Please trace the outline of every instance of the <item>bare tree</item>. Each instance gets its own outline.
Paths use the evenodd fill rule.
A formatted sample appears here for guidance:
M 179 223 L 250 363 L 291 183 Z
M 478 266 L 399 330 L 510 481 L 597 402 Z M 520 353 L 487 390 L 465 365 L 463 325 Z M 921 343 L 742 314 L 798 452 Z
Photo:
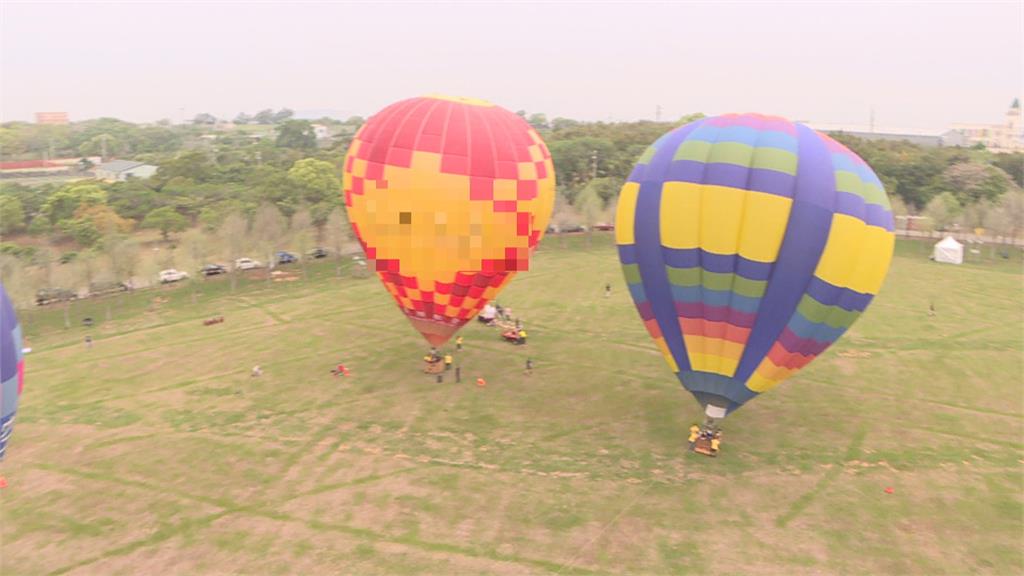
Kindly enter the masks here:
M 129 288 L 134 288 L 137 283 L 135 276 L 141 259 L 139 242 L 124 234 L 110 234 L 103 239 L 103 248 L 110 262 L 110 267 L 116 281 L 125 283 Z M 112 314 L 109 304 L 107 310 L 107 319 L 111 320 Z M 123 294 L 118 300 L 118 306 L 123 307 Z
M 268 268 L 267 281 L 271 281 L 270 269 L 272 269 L 275 261 L 274 253 L 285 232 L 285 221 L 279 209 L 272 204 L 264 203 L 257 210 L 254 216 L 252 227 L 253 237 L 262 252 L 267 255 L 267 264 Z
M 235 261 L 241 257 L 247 243 L 247 236 L 248 226 L 246 220 L 241 214 L 234 213 L 227 216 L 218 230 L 218 235 L 221 240 L 224 250 L 230 262 L 230 283 L 232 292 L 236 291 L 237 281 L 237 271 L 234 265 Z
M 187 231 L 181 236 L 180 245 L 182 254 L 179 257 L 186 259 L 187 263 L 186 268 L 199 274 L 209 251 L 209 240 L 201 228 L 194 228 Z M 196 290 L 198 283 L 195 279 L 189 282 L 191 289 L 191 293 L 192 305 L 196 304 L 197 298 Z
M 303 279 L 307 278 L 306 261 L 306 257 L 315 231 L 311 214 L 308 209 L 303 208 L 294 214 L 291 219 L 291 224 L 289 233 L 292 244 L 298 249 L 299 253 L 300 262 L 303 272 Z
M 16 307 L 27 307 L 32 301 L 34 294 L 32 279 L 24 263 L 17 258 L 7 254 L 0 254 L 0 278 L 8 295 Z
M 328 243 L 335 252 L 336 260 L 336 273 L 339 278 L 341 275 L 341 265 L 343 256 L 343 252 L 345 245 L 349 239 L 350 226 L 342 208 L 336 208 L 329 215 L 325 231 Z

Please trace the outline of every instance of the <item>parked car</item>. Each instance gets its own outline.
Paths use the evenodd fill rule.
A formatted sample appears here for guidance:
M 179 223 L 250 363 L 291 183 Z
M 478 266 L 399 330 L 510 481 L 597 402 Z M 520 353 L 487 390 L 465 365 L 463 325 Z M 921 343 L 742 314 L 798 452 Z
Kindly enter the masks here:
M 330 253 L 326 249 L 321 247 L 318 247 L 308 252 L 309 256 L 315 259 L 319 259 L 327 257 Z
M 554 225 L 549 225 L 546 230 L 547 235 L 548 234 L 558 234 L 560 231 L 558 226 Z
M 107 282 L 95 282 L 89 285 L 89 297 L 93 297 L 105 295 L 113 293 L 128 291 L 132 289 L 131 285 L 125 282 L 118 282 L 111 281 Z
M 59 288 L 52 288 L 50 289 L 42 289 L 37 291 L 36 300 L 36 304 L 41 306 L 57 302 L 77 300 L 77 294 L 70 290 Z
M 250 258 L 240 258 L 235 261 L 235 270 L 246 270 L 260 268 L 264 266 L 258 261 L 254 260 Z
M 577 233 L 584 232 L 587 230 L 585 226 L 579 225 L 574 226 L 570 226 L 565 228 L 560 231 L 563 233 Z
M 614 231 L 614 225 L 609 223 L 599 223 L 594 225 L 593 229 L 599 231 Z
M 227 268 L 225 266 L 218 264 L 207 264 L 200 269 L 200 273 L 204 276 L 211 276 L 215 275 L 224 274 L 228 272 Z
M 167 269 L 159 272 L 159 279 L 161 284 L 171 283 L 180 281 L 189 278 L 189 275 L 185 272 L 174 269 Z
M 276 260 L 278 265 L 288 264 L 298 262 L 299 258 L 294 254 L 287 252 L 282 251 L 277 253 Z

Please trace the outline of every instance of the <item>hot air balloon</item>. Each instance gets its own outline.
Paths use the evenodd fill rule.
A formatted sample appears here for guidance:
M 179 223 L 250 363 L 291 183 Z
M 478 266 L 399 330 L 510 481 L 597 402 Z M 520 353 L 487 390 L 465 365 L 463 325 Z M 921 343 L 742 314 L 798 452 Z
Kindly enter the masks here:
M 555 178 L 549 151 L 539 135 L 520 117 L 487 101 L 439 96 L 407 99 L 388 106 L 369 119 L 357 133 L 346 156 L 343 177 L 344 200 L 353 229 L 382 282 L 414 326 L 432 346 L 441 346 L 495 296 L 517 271 L 527 270 L 530 257 L 548 224 L 554 200 Z
M 892 210 L 880 180 L 863 160 L 837 141 L 804 125 L 776 117 L 751 114 L 731 114 L 694 121 L 662 136 L 642 155 L 622 189 L 616 215 L 616 242 L 626 281 L 645 326 L 683 386 L 695 396 L 711 419 L 722 417 L 775 386 L 825 351 L 863 312 L 881 286 L 892 257 L 894 242 Z
M 0 462 L 4 458 L 8 441 L 12 431 L 19 398 L 23 388 L 24 368 L 21 328 L 14 311 L 13 305 L 0 282 Z

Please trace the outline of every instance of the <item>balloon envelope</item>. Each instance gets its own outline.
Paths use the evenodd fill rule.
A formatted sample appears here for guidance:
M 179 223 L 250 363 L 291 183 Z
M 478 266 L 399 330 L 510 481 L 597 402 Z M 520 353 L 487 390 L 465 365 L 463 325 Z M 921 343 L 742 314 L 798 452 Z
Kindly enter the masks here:
M 880 288 L 891 260 L 894 245 L 893 218 L 881 181 L 861 158 L 833 139 L 806 126 L 775 117 L 747 114 L 701 119 L 665 134 L 643 154 L 621 191 L 616 218 L 616 242 L 627 283 L 644 324 L 680 381 L 701 403 L 732 411 L 762 392 L 767 391 L 818 356 L 850 327 Z
M 24 366 L 21 328 L 14 311 L 13 305 L 0 282 L 0 461 L 4 458 L 8 441 L 12 431 L 19 398 L 23 388 Z
M 437 96 L 401 100 L 371 117 L 356 134 L 345 160 L 343 179 L 344 199 L 353 229 L 384 285 L 417 330 L 434 346 L 440 346 L 497 294 L 516 272 L 528 269 L 529 258 L 546 229 L 554 201 L 555 179 L 550 153 L 539 135 L 520 117 L 487 101 Z

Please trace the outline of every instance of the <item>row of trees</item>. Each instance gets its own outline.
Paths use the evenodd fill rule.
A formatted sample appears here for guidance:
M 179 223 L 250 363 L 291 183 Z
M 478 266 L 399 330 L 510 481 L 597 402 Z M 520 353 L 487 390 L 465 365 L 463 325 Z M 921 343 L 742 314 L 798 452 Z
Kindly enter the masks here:
M 318 148 L 309 122 L 290 119 L 288 109 L 269 115 L 262 113 L 260 121 L 279 118 L 276 140 L 255 140 L 242 134 L 226 134 L 212 141 L 198 138 L 195 127 L 140 126 L 107 118 L 65 126 L 45 126 L 11 123 L 0 126 L 0 144 L 24 150 L 103 145 L 115 149 L 132 151 L 128 156 L 160 166 L 158 173 L 148 180 L 111 183 L 81 181 L 63 185 L 27 186 L 0 182 L 0 235 L 27 233 L 59 242 L 73 242 L 82 248 L 93 247 L 110 228 L 126 234 L 137 228 L 158 228 L 165 237 L 193 226 L 213 232 L 233 213 L 251 219 L 262 204 L 272 204 L 287 218 L 306 209 L 315 227 L 322 228 L 333 210 L 340 206 L 340 172 L 348 139 L 340 138 L 329 148 Z M 936 226 L 985 227 L 1009 236 L 1020 231 L 1020 196 L 1024 178 L 1024 154 L 994 154 L 982 149 L 928 148 L 906 142 L 868 141 L 839 134 L 835 136 L 866 159 L 878 173 L 890 194 L 897 214 L 926 214 Z M 523 118 L 542 133 L 552 153 L 559 190 L 554 223 L 565 226 L 610 221 L 619 190 L 641 152 L 668 129 L 701 117 L 697 114 L 672 122 L 590 123 L 521 112 Z M 354 132 L 361 118 L 343 122 Z M 66 144 L 47 144 L 46 135 Z
M 7 235 L 23 232 L 39 235 L 55 235 L 65 239 L 72 239 L 85 248 L 94 244 L 106 229 L 113 227 L 126 233 L 137 227 L 158 229 L 165 235 L 197 224 L 209 230 L 217 228 L 229 214 L 238 212 L 250 217 L 261 203 L 271 203 L 289 217 L 303 206 L 309 208 L 316 226 L 323 226 L 332 210 L 341 205 L 338 165 L 314 158 L 295 159 L 285 170 L 275 162 L 265 163 L 252 159 L 225 157 L 212 157 L 205 152 L 195 151 L 182 154 L 162 166 L 156 176 L 145 181 L 134 180 L 112 183 L 89 181 L 38 187 L 6 183 L 0 185 L 0 233 Z M 285 154 L 279 159 L 286 161 L 297 154 Z
M 82 293 L 99 283 L 128 282 L 137 287 L 154 283 L 159 270 L 173 268 L 187 271 L 194 276 L 202 266 L 212 263 L 232 264 L 237 258 L 248 257 L 272 263 L 277 252 L 285 250 L 303 254 L 301 261 L 305 265 L 306 253 L 314 247 L 325 247 L 334 254 L 339 263 L 342 256 L 353 248 L 349 225 L 341 208 L 334 208 L 322 226 L 315 226 L 310 210 L 302 209 L 287 217 L 273 204 L 265 203 L 248 215 L 240 212 L 228 214 L 216 228 L 194 227 L 174 235 L 168 242 L 151 242 L 136 234 L 127 233 L 114 226 L 107 228 L 91 246 L 70 252 L 61 244 L 46 244 L 0 252 L 0 270 L 7 290 L 20 306 L 29 305 L 38 290 L 59 288 Z M 229 278 L 234 289 L 237 277 L 233 272 Z

